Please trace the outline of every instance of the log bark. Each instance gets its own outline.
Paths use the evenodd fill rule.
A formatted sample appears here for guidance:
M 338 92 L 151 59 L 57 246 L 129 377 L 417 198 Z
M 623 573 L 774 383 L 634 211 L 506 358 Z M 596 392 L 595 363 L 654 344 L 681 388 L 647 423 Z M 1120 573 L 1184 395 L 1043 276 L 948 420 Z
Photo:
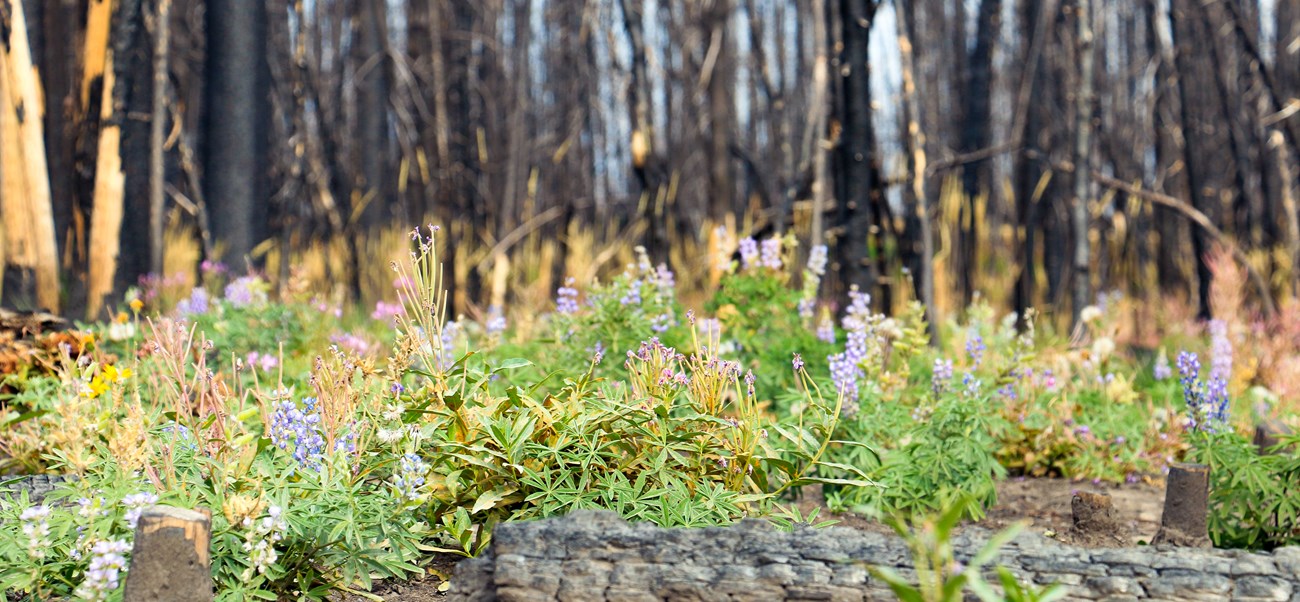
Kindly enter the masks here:
M 1208 512 L 1209 470 L 1206 465 L 1177 463 L 1171 465 L 1167 480 L 1166 496 L 1160 529 L 1153 540 L 1153 544 L 1166 544 L 1183 547 L 1211 547 L 1208 535 Z

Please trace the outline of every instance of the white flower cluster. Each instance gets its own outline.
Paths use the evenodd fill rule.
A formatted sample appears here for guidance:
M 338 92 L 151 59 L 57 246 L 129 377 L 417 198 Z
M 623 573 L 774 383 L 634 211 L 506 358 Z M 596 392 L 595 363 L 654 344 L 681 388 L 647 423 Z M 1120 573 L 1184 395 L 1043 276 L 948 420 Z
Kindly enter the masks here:
M 146 507 L 154 505 L 159 501 L 159 497 L 155 494 L 147 492 L 141 492 L 125 496 L 122 500 L 122 504 L 128 509 L 125 514 L 125 518 L 130 528 L 134 530 L 143 511 Z
M 130 545 L 122 540 L 105 540 L 94 543 L 91 550 L 93 555 L 84 580 L 75 592 L 75 596 L 79 599 L 97 602 L 106 600 L 110 594 L 118 589 L 121 574 L 127 569 L 127 561 L 124 555 L 130 551 Z
M 255 521 L 250 517 L 244 519 L 242 526 L 248 529 L 242 549 L 249 553 L 250 567 L 244 571 L 243 578 L 247 581 L 255 571 L 259 574 L 264 574 L 267 568 L 274 564 L 278 558 L 278 554 L 273 545 L 282 540 L 288 526 L 284 518 L 283 508 L 272 504 L 268 509 L 265 517 Z
M 21 513 L 20 518 L 23 533 L 28 539 L 28 555 L 34 560 L 44 559 L 47 549 L 51 544 L 49 538 L 50 528 L 47 520 L 51 512 L 50 507 L 42 505 L 28 508 Z

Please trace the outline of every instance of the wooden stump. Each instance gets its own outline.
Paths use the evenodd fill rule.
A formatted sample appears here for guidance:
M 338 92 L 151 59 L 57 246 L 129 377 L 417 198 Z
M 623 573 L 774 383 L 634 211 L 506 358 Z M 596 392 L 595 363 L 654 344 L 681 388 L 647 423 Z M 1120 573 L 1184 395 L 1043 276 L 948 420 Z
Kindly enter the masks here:
M 1088 491 L 1079 491 L 1073 494 L 1071 503 L 1073 524 L 1075 530 L 1081 532 L 1108 532 L 1114 528 L 1113 506 L 1110 496 L 1104 493 Z
M 1171 465 L 1167 480 L 1166 498 L 1160 528 L 1152 543 L 1188 547 L 1211 547 L 1207 528 L 1209 472 L 1207 465 L 1179 463 Z
M 1280 443 L 1280 437 L 1290 434 L 1290 429 L 1284 424 L 1277 420 L 1272 419 L 1265 420 L 1257 425 L 1254 438 L 1254 442 L 1258 449 L 1261 455 L 1272 453 L 1270 450 Z
M 1123 545 L 1127 543 L 1124 532 L 1115 516 L 1114 507 L 1109 494 L 1092 491 L 1078 491 L 1073 494 L 1071 502 L 1073 524 L 1070 533 L 1071 541 L 1081 545 Z
M 143 510 L 137 525 L 134 544 L 124 594 L 124 602 L 211 602 L 213 598 L 213 586 L 209 562 L 209 551 L 211 532 L 211 518 L 209 513 L 166 506 L 153 506 Z

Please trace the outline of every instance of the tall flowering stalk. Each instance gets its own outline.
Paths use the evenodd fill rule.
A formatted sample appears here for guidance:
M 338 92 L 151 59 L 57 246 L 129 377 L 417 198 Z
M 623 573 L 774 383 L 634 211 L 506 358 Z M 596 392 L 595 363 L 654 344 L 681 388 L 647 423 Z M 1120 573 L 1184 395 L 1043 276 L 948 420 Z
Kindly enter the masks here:
M 1177 362 L 1185 401 L 1188 408 L 1188 430 L 1215 432 L 1219 425 L 1226 424 L 1228 419 L 1229 399 L 1226 381 L 1220 377 L 1211 375 L 1208 381 L 1203 381 L 1198 377 L 1202 366 L 1196 353 L 1184 351 L 1179 354 Z
M 410 252 L 409 263 L 392 262 L 391 267 L 397 275 L 397 282 L 400 287 L 399 294 L 406 311 L 395 317 L 399 332 L 399 345 L 404 339 L 409 345 L 415 360 L 419 361 L 422 372 L 440 382 L 445 378 L 446 368 L 453 353 L 443 341 L 447 293 L 443 286 L 443 267 L 438 258 L 435 236 L 440 229 L 437 225 L 428 225 L 427 235 L 419 228 L 412 230 L 409 235 L 416 248 Z

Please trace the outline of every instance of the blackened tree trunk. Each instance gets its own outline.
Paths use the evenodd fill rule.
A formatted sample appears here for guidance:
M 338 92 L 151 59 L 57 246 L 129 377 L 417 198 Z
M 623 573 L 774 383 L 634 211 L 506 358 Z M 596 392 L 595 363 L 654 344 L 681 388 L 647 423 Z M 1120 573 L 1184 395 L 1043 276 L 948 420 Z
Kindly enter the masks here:
M 205 198 L 212 208 L 211 223 L 214 238 L 225 245 L 224 261 L 238 271 L 256 246 L 267 237 L 267 139 L 270 111 L 269 78 L 266 47 L 267 17 L 261 4 L 222 0 L 211 0 L 207 5 L 206 19 L 207 47 L 204 135 L 204 156 Z
M 735 185 L 733 165 L 731 155 L 731 137 L 736 128 L 735 107 L 733 96 L 736 85 L 735 65 L 732 56 L 733 34 L 729 22 L 732 17 L 733 8 L 731 0 L 714 0 L 710 18 L 709 44 L 705 66 L 708 83 L 710 125 L 709 138 L 709 164 L 710 218 L 716 223 L 724 223 L 727 215 L 734 210 Z
M 388 78 L 388 61 L 385 49 L 385 24 L 386 0 L 358 0 L 355 17 L 354 58 L 357 71 L 356 77 L 357 127 L 356 164 L 354 189 L 357 193 L 356 198 L 365 204 L 360 224 L 368 229 L 391 219 L 391 205 L 386 184 L 385 171 L 390 164 L 387 135 L 388 123 L 387 111 L 389 87 Z
M 875 156 L 875 134 L 872 121 L 868 49 L 871 25 L 877 5 L 871 0 L 840 0 L 843 45 L 841 77 L 843 98 L 839 104 L 843 131 L 837 157 L 838 171 L 834 176 L 842 183 L 836 188 L 843 191 L 838 213 L 841 234 L 836 241 L 836 252 L 840 263 L 842 284 L 858 286 L 863 292 L 878 293 L 879 267 L 871 254 L 876 238 L 872 228 L 877 225 L 873 213 L 873 199 L 878 183 L 878 161 Z
M 150 149 L 150 122 L 131 116 L 149 114 L 152 109 L 152 45 L 144 24 L 145 13 L 143 0 L 124 0 L 117 5 L 112 22 L 113 69 L 116 81 L 113 91 L 113 105 L 123 109 L 113 116 L 121 119 L 121 138 L 120 152 L 122 165 L 148 165 Z M 163 242 L 150 240 L 149 221 L 143 217 L 149 215 L 149 188 L 147 170 L 124 170 L 123 193 L 124 214 L 141 218 L 123 220 L 120 232 L 120 254 L 116 278 L 118 291 L 137 284 L 139 277 L 149 272 L 152 247 Z
M 1195 49 L 1198 40 L 1190 31 L 1194 16 L 1191 5 L 1195 0 L 1172 0 L 1170 18 L 1175 54 L 1183 144 L 1183 156 L 1188 187 L 1193 207 L 1206 213 L 1214 201 L 1212 196 L 1207 198 L 1206 181 L 1207 176 L 1205 159 L 1210 150 L 1205 147 L 1205 140 L 1197 130 L 1193 115 L 1190 81 L 1193 76 Z M 1195 228 L 1192 235 L 1198 282 L 1198 319 L 1207 320 L 1211 318 L 1210 297 L 1211 274 L 1206 257 L 1209 250 L 1209 242 L 1203 228 Z M 1213 221 L 1215 213 L 1207 213 Z
M 1002 0 L 982 0 L 979 7 L 976 44 L 971 52 L 966 75 L 964 118 L 961 137 L 961 151 L 967 154 L 988 147 L 992 139 L 991 98 L 991 85 L 993 73 L 993 51 L 1001 32 Z M 974 289 L 979 224 L 976 218 L 976 203 L 981 192 L 991 192 L 991 177 L 990 162 L 986 157 L 965 166 L 962 173 L 964 200 L 961 215 L 964 233 L 962 253 L 958 254 L 964 264 L 960 268 L 963 305 L 968 305 L 972 300 Z

